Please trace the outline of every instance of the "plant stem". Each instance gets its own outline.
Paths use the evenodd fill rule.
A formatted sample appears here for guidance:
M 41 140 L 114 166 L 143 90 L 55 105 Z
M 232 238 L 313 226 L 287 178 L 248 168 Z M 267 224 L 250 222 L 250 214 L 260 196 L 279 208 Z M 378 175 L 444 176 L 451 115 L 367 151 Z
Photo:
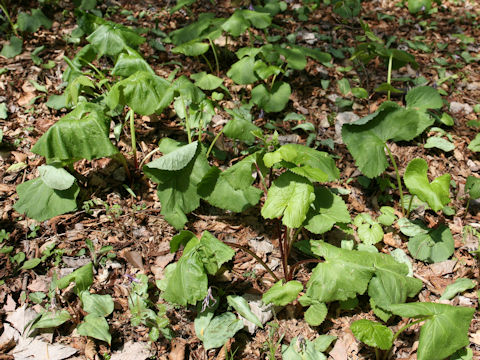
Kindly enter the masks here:
M 404 326 L 397 331 L 392 340 L 392 344 L 400 334 L 408 328 L 421 322 L 426 320 L 429 317 L 423 317 Z
M 264 261 L 252 251 L 246 247 L 243 246 L 235 243 L 229 242 L 224 242 L 224 244 L 225 244 L 232 247 L 237 248 L 247 253 L 253 257 L 257 262 L 265 268 L 274 279 L 278 283 L 279 279 Z
M 209 155 L 212 150 L 214 145 L 223 132 L 224 128 L 222 128 L 220 132 L 216 135 L 214 139 L 210 145 L 207 151 L 206 155 L 207 159 Z
M 131 141 L 133 160 L 134 158 L 134 163 L 135 169 L 138 169 L 137 155 L 136 150 L 136 136 L 134 118 L 134 110 L 130 109 L 127 115 L 129 116 L 130 124 Z
M 209 37 L 208 39 L 210 43 L 215 60 L 217 73 L 217 76 L 219 76 L 219 63 L 216 51 L 215 46 L 213 42 Z
M 414 200 L 415 195 L 412 194 L 410 198 L 409 204 L 408 207 L 406 216 L 407 218 L 408 219 L 410 215 L 412 203 L 413 203 L 413 198 Z
M 268 194 L 268 188 L 264 178 L 258 165 L 256 161 L 255 160 L 254 164 L 256 168 L 256 170 L 260 178 L 263 189 L 265 196 L 269 195 Z
M 157 148 L 153 150 L 146 155 L 142 160 L 139 165 L 140 170 L 143 166 L 145 162 L 146 161 L 157 152 L 160 151 L 160 148 Z
M 13 23 L 7 10 L 4 2 L 3 0 L 0 4 L 0 8 L 3 12 L 7 18 L 8 21 L 11 26 L 14 33 L 16 37 L 19 37 L 19 35 L 17 31 L 14 23 Z
M 404 217 L 405 213 L 404 205 L 403 190 L 401 180 L 397 165 L 393 155 L 386 143 L 385 142 L 385 147 L 388 153 L 393 166 L 396 174 L 397 181 L 400 198 L 401 200 L 401 204 L 402 214 Z
M 388 69 L 387 76 L 387 81 L 388 85 L 391 85 L 391 74 L 392 70 L 393 54 L 391 53 L 389 57 Z M 391 94 L 390 90 L 388 90 L 387 94 L 387 98 L 388 102 L 390 100 L 390 96 Z
M 209 68 L 211 73 L 215 72 L 214 71 L 212 66 L 207 57 L 203 54 L 201 54 L 201 55 L 206 62 Z
M 279 244 L 281 261 L 283 270 L 284 272 L 284 278 L 288 277 L 287 276 L 287 272 L 286 268 L 287 264 L 285 263 L 284 248 L 282 232 L 280 223 L 281 222 L 277 221 L 277 227 Z
M 304 264 L 311 263 L 321 263 L 322 261 L 318 259 L 305 259 L 307 260 L 303 260 L 299 261 L 291 266 L 290 268 L 289 275 L 289 279 L 292 281 L 295 270 L 300 266 Z
M 185 104 L 183 96 L 181 96 L 182 105 L 184 110 L 185 120 L 185 125 L 187 133 L 188 140 L 188 144 L 192 142 L 192 138 L 190 128 L 188 113 L 188 110 Z

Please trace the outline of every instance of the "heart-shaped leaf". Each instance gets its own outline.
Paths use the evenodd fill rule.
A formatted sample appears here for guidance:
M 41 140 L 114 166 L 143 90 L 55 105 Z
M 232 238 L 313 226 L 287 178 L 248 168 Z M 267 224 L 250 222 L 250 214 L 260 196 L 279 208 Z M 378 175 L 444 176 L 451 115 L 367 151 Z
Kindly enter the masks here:
M 411 238 L 408 243 L 408 248 L 412 257 L 416 259 L 432 263 L 439 262 L 446 260 L 454 253 L 454 240 L 450 230 L 448 227 L 442 224 L 437 228 L 428 232 L 428 233 L 419 234 Z
M 475 310 L 474 308 L 458 307 L 442 304 L 432 303 L 418 303 L 412 303 L 391 305 L 389 309 L 395 314 L 403 317 L 418 318 L 426 318 L 425 322 L 420 331 L 419 344 L 417 354 L 418 360 L 430 360 L 445 359 L 459 349 L 469 344 L 468 331 Z
M 450 178 L 450 174 L 445 174 L 436 178 L 430 183 L 427 176 L 428 166 L 426 160 L 419 158 L 411 160 L 407 167 L 404 176 L 404 181 L 411 194 L 416 195 L 421 200 L 427 202 L 430 207 L 435 211 L 439 211 L 450 202 L 449 194 Z
M 254 56 L 245 56 L 231 66 L 231 67 L 227 73 L 227 76 L 231 78 L 236 84 L 249 84 L 254 83 L 258 79 L 255 73 L 254 68 L 255 64 L 255 60 Z
M 278 81 L 273 86 L 269 91 L 265 84 L 261 84 L 252 89 L 252 101 L 261 108 L 268 112 L 279 112 L 283 110 L 288 102 L 289 98 L 291 94 L 291 88 L 289 84 L 284 82 Z
M 220 78 L 211 74 L 207 74 L 206 72 L 199 72 L 201 73 L 196 73 L 191 75 L 190 77 L 195 81 L 195 85 L 202 89 L 203 90 L 213 90 L 217 88 L 223 84 L 223 79 Z
M 135 48 L 146 41 L 146 39 L 140 36 L 132 30 L 119 24 L 113 23 L 105 23 L 99 27 L 87 37 L 87 41 L 93 45 L 97 49 L 98 57 L 105 55 L 115 56 L 129 47 L 131 48 Z
M 88 314 L 90 315 L 85 316 L 82 323 L 78 325 L 77 330 L 80 335 L 87 336 L 106 342 L 110 345 L 111 343 L 111 335 L 109 331 L 109 327 L 108 323 L 104 317 L 93 314 Z

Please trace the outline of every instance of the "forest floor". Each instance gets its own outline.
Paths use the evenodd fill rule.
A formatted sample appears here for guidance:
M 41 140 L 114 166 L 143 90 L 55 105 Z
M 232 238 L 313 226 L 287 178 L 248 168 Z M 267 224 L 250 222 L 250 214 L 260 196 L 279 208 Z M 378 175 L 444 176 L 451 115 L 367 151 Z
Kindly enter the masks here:
M 163 269 L 180 257 L 181 253 L 170 253 L 169 241 L 178 232 L 161 217 L 156 185 L 141 176 L 136 184 L 128 184 L 136 196 L 132 196 L 122 185 L 127 181 L 122 166 L 109 158 L 77 162 L 75 170 L 87 178 L 92 198 L 103 200 L 78 210 L 40 223 L 24 217 L 12 208 L 18 198 L 16 186 L 34 177 L 44 159 L 30 151 L 33 145 L 66 111 L 49 109 L 45 104 L 50 94 L 58 94 L 66 64 L 62 57 L 73 57 L 79 45 L 65 41 L 77 26 L 72 3 L 60 1 L 47 16 L 54 20 L 52 28 L 25 34 L 23 53 L 11 59 L 0 57 L 0 103 L 6 104 L 8 116 L 0 121 L 3 138 L 0 144 L 0 228 L 9 233 L 1 244 L 15 248 L 11 254 L 0 254 L 0 314 L 0 359 L 23 358 L 44 358 L 37 354 L 26 357 L 27 350 L 9 339 L 5 342 L 6 324 L 22 329 L 35 312 L 44 308 L 42 302 L 35 303 L 29 294 L 48 293 L 54 272 L 60 277 L 93 260 L 85 239 L 90 239 L 96 250 L 109 245 L 114 256 L 105 257 L 97 269 L 91 291 L 112 296 L 116 309 L 108 319 L 112 340 L 111 346 L 77 334 L 73 320 L 52 331 L 38 334 L 35 339 L 50 343 L 50 359 L 74 358 L 147 359 L 225 359 L 233 353 L 236 359 L 268 358 L 269 346 L 274 348 L 278 359 L 281 355 L 281 344 L 288 344 L 295 336 L 313 340 L 319 333 L 338 336 L 329 354 L 330 359 L 375 359 L 374 351 L 357 340 L 349 329 L 352 321 L 364 318 L 375 319 L 367 300 L 361 298 L 356 310 L 343 310 L 336 305 L 330 306 L 326 321 L 317 327 L 309 326 L 303 318 L 303 308 L 295 302 L 279 310 L 265 327 L 250 334 L 245 330 L 238 332 L 227 348 L 205 351 L 192 325 L 196 314 L 195 308 L 169 308 L 167 313 L 175 338 L 148 342 L 148 327 L 130 325 L 128 296 L 131 279 L 145 273 L 152 282 L 163 277 Z M 479 270 L 476 255 L 480 225 L 480 203 L 469 201 L 464 186 L 469 175 L 480 177 L 480 158 L 467 147 L 476 135 L 480 122 L 475 106 L 480 102 L 480 68 L 478 59 L 468 61 L 457 54 L 466 51 L 474 57 L 480 53 L 480 6 L 467 1 L 447 2 L 437 14 L 417 18 L 394 1 L 369 1 L 362 4 L 362 18 L 379 38 L 386 39 L 392 35 L 411 42 L 404 46 L 420 65 L 416 71 L 409 66 L 393 71 L 392 78 L 425 78 L 425 84 L 443 89 L 447 94 L 444 110 L 454 119 L 454 125 L 445 129 L 454 144 L 453 152 L 423 147 L 430 132 L 409 143 L 392 143 L 391 148 L 402 174 L 410 160 L 419 156 L 428 161 L 430 179 L 449 172 L 456 187 L 451 188 L 451 215 L 440 215 L 420 207 L 412 214 L 432 227 L 440 223 L 448 225 L 455 241 L 455 254 L 448 261 L 430 264 L 411 258 L 415 276 L 424 282 L 419 301 L 437 301 L 447 286 L 460 277 L 476 281 L 476 287 L 443 303 L 477 308 Z M 387 78 L 387 70 L 382 61 L 373 60 L 362 69 L 354 66 L 346 49 L 356 46 L 355 38 L 361 31 L 358 21 L 343 23 L 329 6 L 321 5 L 311 13 L 306 21 L 299 21 L 294 10 L 298 1 L 291 1 L 286 12 L 274 18 L 281 28 L 274 31 L 280 35 L 296 34 L 297 43 L 328 51 L 336 49 L 332 67 L 328 68 L 310 59 L 305 69 L 290 78 L 292 93 L 287 108 L 280 113 L 255 112 L 255 124 L 271 132 L 278 131 L 283 142 L 305 144 L 309 132 L 296 128 L 298 120 L 282 121 L 286 113 L 301 113 L 314 128 L 314 140 L 318 149 L 334 154 L 341 178 L 330 186 L 345 189 L 342 196 L 352 217 L 365 212 L 377 216 L 382 205 L 396 206 L 399 216 L 398 192 L 390 186 L 383 190 L 372 180 L 363 177 L 340 137 L 341 122 L 355 114 L 362 117 L 375 111 L 386 98 L 386 93 L 375 93 L 374 89 Z M 187 229 L 198 235 L 207 230 L 221 240 L 231 240 L 251 248 L 281 276 L 278 232 L 273 223 L 262 219 L 258 205 L 240 214 L 222 211 L 203 202 L 198 209 L 188 215 Z M 146 1 L 108 0 L 112 20 L 127 26 L 150 28 L 156 24 L 166 34 L 191 22 L 189 14 L 212 12 L 221 17 L 229 16 L 238 5 L 225 1 L 197 1 L 190 10 L 170 14 L 164 1 Z M 215 286 L 241 294 L 262 295 L 272 284 L 268 274 L 249 254 L 237 252 L 226 273 L 214 279 Z M 136 118 L 139 160 L 154 149 L 164 136 L 185 139 L 172 107 L 159 116 L 145 116 Z M 158 51 L 146 43 L 139 49 L 157 74 L 165 78 L 178 67 L 180 76 L 210 70 L 203 61 L 170 52 L 172 45 L 164 44 L 167 51 Z M 392 359 L 415 359 L 419 333 L 418 327 L 412 327 L 395 342 Z M 20 270 L 11 257 L 23 251 L 27 259 L 38 257 L 52 243 L 59 252 L 34 269 Z M 408 252 L 406 239 L 395 226 L 387 230 L 377 249 L 386 254 L 397 248 Z M 474 358 L 480 359 L 480 315 L 476 313 L 470 326 L 469 337 Z M 370 96 L 364 100 L 343 93 L 337 82 L 343 78 L 366 89 Z M 70 301 L 59 292 L 60 306 L 76 316 L 84 315 L 77 299 Z M 237 86 L 225 75 L 233 60 L 220 57 L 220 77 L 225 76 L 226 87 L 235 91 Z M 43 65 L 51 60 L 55 64 L 50 70 L 32 62 L 32 52 L 40 46 L 46 46 L 40 54 Z M 35 7 L 34 2 L 20 1 L 12 5 L 12 15 Z M 330 242 L 340 241 L 345 234 L 338 228 L 321 237 Z M 334 101 L 339 96 L 353 101 L 353 109 L 345 111 Z M 129 135 L 124 134 L 118 144 L 123 154 L 130 154 Z M 312 266 L 306 265 L 296 275 L 297 280 L 307 283 Z M 226 138 L 218 144 L 225 150 L 235 152 L 235 145 Z M 396 182 L 394 168 L 389 167 L 383 178 Z M 228 115 L 219 111 L 216 119 L 220 125 Z M 409 84 L 396 82 L 395 86 L 408 88 Z M 239 45 L 233 42 L 228 45 L 234 51 Z M 292 259 L 302 259 L 301 254 L 293 253 Z M 322 86 L 322 80 L 330 80 L 329 87 Z M 394 96 L 392 100 L 402 102 L 402 96 Z M 438 62 L 439 58 L 448 59 L 448 63 Z M 108 6 L 99 5 L 105 13 Z M 438 43 L 447 44 L 440 50 Z

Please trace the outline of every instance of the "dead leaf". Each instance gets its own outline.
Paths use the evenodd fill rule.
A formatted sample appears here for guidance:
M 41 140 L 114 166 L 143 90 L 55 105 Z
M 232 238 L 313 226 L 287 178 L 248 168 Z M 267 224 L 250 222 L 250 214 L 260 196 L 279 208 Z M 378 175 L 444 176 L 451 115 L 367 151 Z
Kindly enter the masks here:
M 89 360 L 94 360 L 97 353 L 96 349 L 95 344 L 91 339 L 87 339 L 87 341 L 84 352 L 85 352 L 85 357 Z
M 432 272 L 437 276 L 441 276 L 452 273 L 454 270 L 455 266 L 458 262 L 455 260 L 448 260 L 441 262 L 432 264 L 429 266 Z
M 141 253 L 134 251 L 133 251 L 126 250 L 121 253 L 121 256 L 125 258 L 133 267 L 143 270 L 144 268 L 143 263 L 143 259 Z
M 172 349 L 168 357 L 169 360 L 184 360 L 185 356 L 185 352 L 186 342 L 184 339 L 180 338 L 176 338 L 172 340 Z
M 24 359 L 35 360 L 61 360 L 66 359 L 77 353 L 77 349 L 61 344 L 50 344 L 36 339 L 26 338 L 20 338 L 19 344 L 15 348 L 12 353 L 16 360 Z
M 34 281 L 28 285 L 27 289 L 33 292 L 47 292 L 49 289 L 51 281 L 51 277 L 49 277 L 42 275 L 38 275 Z
M 153 356 L 153 353 L 148 343 L 142 342 L 137 342 L 129 341 L 124 344 L 122 349 L 115 352 L 111 355 L 111 360 L 144 360 L 148 358 Z

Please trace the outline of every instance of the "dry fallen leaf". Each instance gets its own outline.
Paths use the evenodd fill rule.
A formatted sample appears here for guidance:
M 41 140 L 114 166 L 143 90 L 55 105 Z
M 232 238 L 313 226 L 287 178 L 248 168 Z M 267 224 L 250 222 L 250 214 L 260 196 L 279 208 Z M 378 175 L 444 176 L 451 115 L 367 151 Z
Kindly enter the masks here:
M 122 349 L 115 352 L 111 355 L 111 360 L 144 360 L 150 357 L 154 354 L 147 343 L 143 342 L 137 342 L 129 341 L 124 344 Z

